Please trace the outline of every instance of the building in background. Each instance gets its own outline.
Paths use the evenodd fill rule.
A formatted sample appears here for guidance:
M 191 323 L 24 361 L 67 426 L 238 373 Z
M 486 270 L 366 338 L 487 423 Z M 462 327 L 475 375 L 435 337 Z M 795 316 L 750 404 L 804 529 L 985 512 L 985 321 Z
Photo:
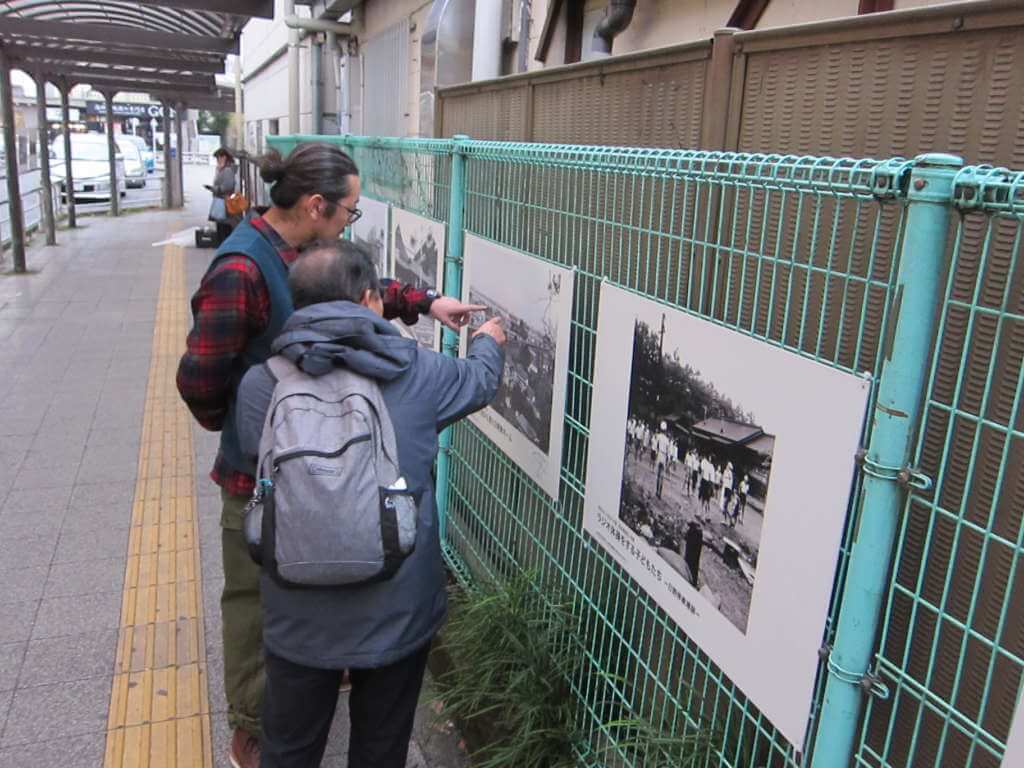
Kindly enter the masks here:
M 727 26 L 758 29 L 937 4 L 944 0 L 636 0 L 425 0 L 321 0 L 312 4 L 277 0 L 274 20 L 255 19 L 247 25 L 241 37 L 246 149 L 262 152 L 267 134 L 305 133 L 427 136 L 438 135 L 433 106 L 436 88 L 711 38 L 715 30 Z M 289 46 L 298 71 L 289 77 Z

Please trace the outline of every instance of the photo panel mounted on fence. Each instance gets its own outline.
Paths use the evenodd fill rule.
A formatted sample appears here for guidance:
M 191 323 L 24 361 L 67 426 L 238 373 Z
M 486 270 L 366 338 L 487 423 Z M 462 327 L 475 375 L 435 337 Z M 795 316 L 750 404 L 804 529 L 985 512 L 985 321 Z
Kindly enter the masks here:
M 584 526 L 797 747 L 801 748 L 810 712 L 822 638 L 867 405 L 870 380 L 841 371 L 606 283 L 601 287 Z
M 351 239 L 369 249 L 379 277 L 390 277 L 393 273 L 390 257 L 390 205 L 364 196 L 360 198 L 359 207 L 363 215 L 349 228 Z
M 574 289 L 574 272 L 467 233 L 464 246 L 463 301 L 489 307 L 474 318 L 462 341 L 464 355 L 469 335 L 488 318 L 502 317 L 507 338 L 505 371 L 495 399 L 490 406 L 470 417 L 473 423 L 532 478 L 552 498 L 558 499 L 571 318 Z
M 391 207 L 391 239 L 393 270 L 392 276 L 401 282 L 421 288 L 436 288 L 440 290 L 443 284 L 446 227 L 444 223 L 418 215 L 397 207 Z M 441 325 L 428 316 L 424 316 L 413 326 L 408 326 L 399 320 L 393 321 L 403 334 L 416 340 L 420 346 L 437 351 L 441 350 Z

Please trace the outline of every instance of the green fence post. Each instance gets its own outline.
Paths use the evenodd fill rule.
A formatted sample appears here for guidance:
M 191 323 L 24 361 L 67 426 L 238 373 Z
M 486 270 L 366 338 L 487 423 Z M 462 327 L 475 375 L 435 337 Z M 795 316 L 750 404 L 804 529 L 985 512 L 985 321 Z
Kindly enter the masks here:
M 862 462 L 863 482 L 860 520 L 852 550 L 833 645 L 827 657 L 827 681 L 811 761 L 812 768 L 847 768 L 851 763 L 865 696 L 879 689 L 871 677 L 878 629 L 886 595 L 900 515 L 905 506 L 907 486 L 927 487 L 928 480 L 915 473 L 910 466 L 916 433 L 922 415 L 923 401 L 936 325 L 948 229 L 952 209 L 954 176 L 964 162 L 957 156 L 926 153 L 915 160 L 906 197 L 908 202 L 897 280 L 891 306 L 891 321 L 895 324 L 881 370 L 870 440 Z
M 444 294 L 461 299 L 462 291 L 462 278 L 465 188 L 465 156 L 463 144 L 470 137 L 463 135 L 455 135 L 451 142 L 450 202 L 447 238 L 447 254 L 444 273 Z M 450 426 L 440 433 L 436 485 L 436 494 L 440 542 L 444 547 L 447 530 L 448 492 L 452 435 Z M 442 349 L 445 354 L 455 357 L 458 353 L 459 335 L 445 327 L 442 336 Z

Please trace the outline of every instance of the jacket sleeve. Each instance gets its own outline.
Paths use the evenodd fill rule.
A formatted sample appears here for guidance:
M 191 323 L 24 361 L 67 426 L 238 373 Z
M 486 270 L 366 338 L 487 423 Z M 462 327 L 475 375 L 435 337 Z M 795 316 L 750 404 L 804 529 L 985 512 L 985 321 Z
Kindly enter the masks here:
M 473 340 L 467 356 L 462 359 L 437 355 L 440 369 L 438 378 L 439 390 L 437 425 L 439 431 L 467 415 L 483 408 L 494 399 L 503 374 L 505 358 L 504 351 L 490 336 L 480 335 Z
M 236 404 L 236 423 L 240 447 L 247 461 L 251 462 L 254 475 L 257 468 L 259 447 L 266 416 L 271 404 L 275 383 L 274 378 L 265 365 L 255 365 L 247 371 L 239 386 Z

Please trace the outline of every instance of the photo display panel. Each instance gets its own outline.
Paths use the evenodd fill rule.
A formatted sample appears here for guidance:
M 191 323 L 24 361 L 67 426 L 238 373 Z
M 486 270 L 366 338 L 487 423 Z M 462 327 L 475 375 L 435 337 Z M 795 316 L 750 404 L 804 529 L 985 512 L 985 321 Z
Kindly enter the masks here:
M 389 205 L 371 198 L 362 197 L 358 206 L 362 212 L 362 216 L 350 228 L 351 239 L 368 248 L 372 255 L 379 278 L 391 277 L 393 272 L 391 264 L 389 244 L 390 240 Z
M 475 314 L 467 332 L 463 333 L 463 356 L 466 350 L 468 338 L 485 320 L 497 316 L 502 317 L 507 338 L 505 372 L 495 400 L 489 407 L 471 416 L 473 423 L 534 479 L 549 496 L 558 499 L 570 328 L 574 286 L 574 272 L 467 233 L 464 246 L 463 302 L 488 306 L 487 311 Z
M 606 283 L 601 288 L 583 527 L 604 547 L 793 743 L 802 750 L 829 603 L 870 388 L 869 379 L 841 371 Z
M 445 249 L 445 223 L 408 212 L 402 208 L 391 207 L 391 241 L 393 270 L 390 276 L 404 284 L 412 284 L 419 288 L 432 288 L 442 292 L 443 268 Z M 441 325 L 429 316 L 422 316 L 415 326 L 408 326 L 400 320 L 393 321 L 403 334 L 416 340 L 422 347 L 440 351 Z

